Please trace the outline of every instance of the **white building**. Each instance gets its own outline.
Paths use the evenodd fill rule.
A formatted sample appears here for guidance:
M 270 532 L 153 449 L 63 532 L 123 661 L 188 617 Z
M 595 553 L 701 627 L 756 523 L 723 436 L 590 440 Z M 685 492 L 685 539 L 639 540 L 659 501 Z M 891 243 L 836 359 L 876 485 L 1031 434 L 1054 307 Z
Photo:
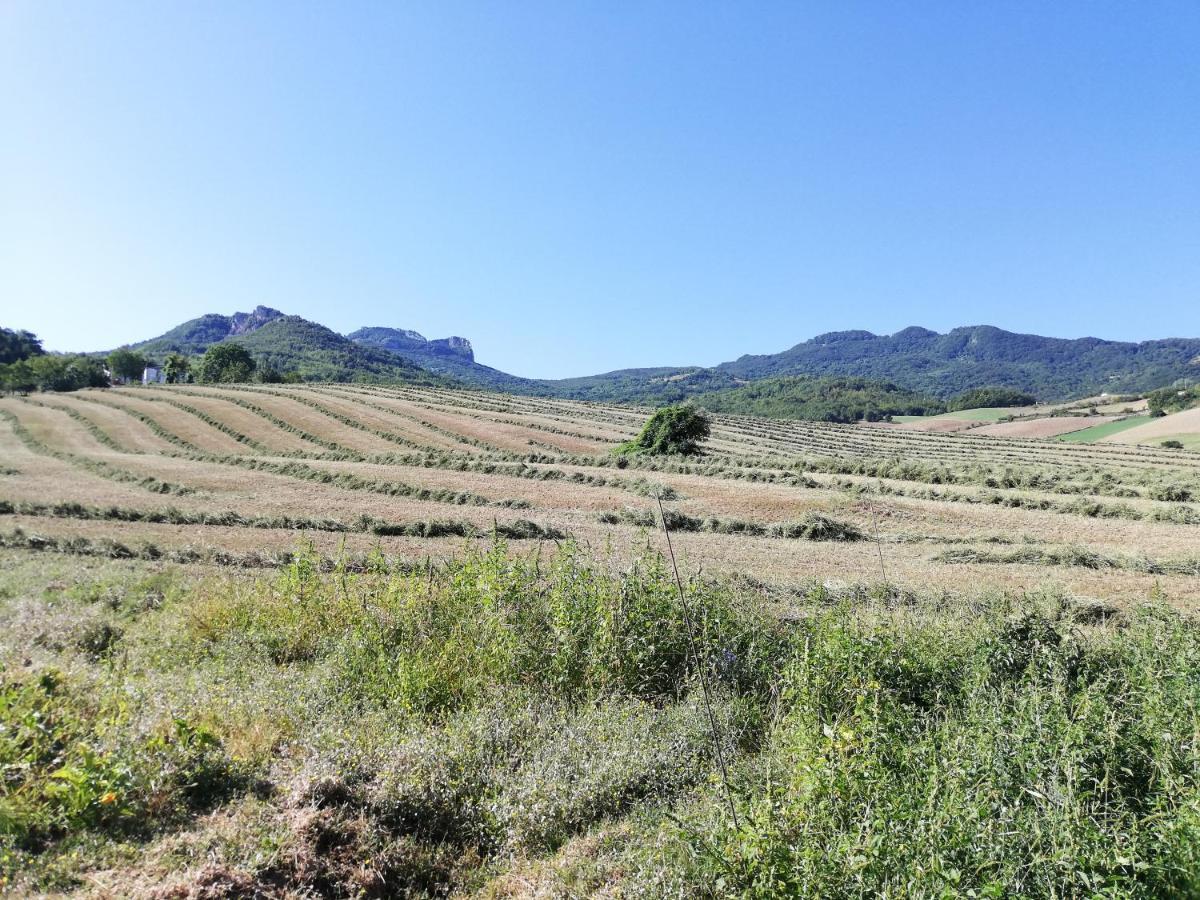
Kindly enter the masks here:
M 147 366 L 144 370 L 142 378 L 143 385 L 150 384 L 162 384 L 166 383 L 166 377 L 164 369 L 154 366 Z

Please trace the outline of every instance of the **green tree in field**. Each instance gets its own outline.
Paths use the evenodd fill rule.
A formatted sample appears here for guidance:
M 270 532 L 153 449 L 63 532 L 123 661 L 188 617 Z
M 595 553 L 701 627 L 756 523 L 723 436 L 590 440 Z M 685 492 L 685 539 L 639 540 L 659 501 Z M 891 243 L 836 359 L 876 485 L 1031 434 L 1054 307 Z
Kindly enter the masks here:
M 219 343 L 210 347 L 201 359 L 196 379 L 202 382 L 222 383 L 250 382 L 256 369 L 256 363 L 244 347 L 235 343 Z
M 638 453 L 652 455 L 693 455 L 699 453 L 701 443 L 710 436 L 711 420 L 707 413 L 691 404 L 686 403 L 661 408 L 648 420 L 637 438 L 623 444 L 617 449 L 618 454 Z
M 189 382 L 192 376 L 190 359 L 182 354 L 173 353 L 167 356 L 164 365 L 164 372 L 167 382 L 172 384 Z
M 36 389 L 36 381 L 28 362 L 24 360 L 18 360 L 5 365 L 0 365 L 0 386 L 7 393 L 17 393 L 26 394 Z
M 126 348 L 121 348 L 111 352 L 107 358 L 108 367 L 114 377 L 130 381 L 140 380 L 147 363 L 146 358 L 141 354 Z
M 45 354 L 40 341 L 32 332 L 0 328 L 0 364 L 6 365 Z

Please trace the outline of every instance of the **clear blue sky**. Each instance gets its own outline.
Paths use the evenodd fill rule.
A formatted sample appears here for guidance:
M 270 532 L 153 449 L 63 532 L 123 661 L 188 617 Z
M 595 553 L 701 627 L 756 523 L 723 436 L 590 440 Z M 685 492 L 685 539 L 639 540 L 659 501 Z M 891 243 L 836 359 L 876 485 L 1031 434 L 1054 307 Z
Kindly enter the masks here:
M 631 2 L 321 3 L 2 0 L 0 4 L 0 324 L 37 331 L 52 349 L 100 349 L 155 335 L 192 316 L 270 305 L 346 331 L 368 324 L 471 337 L 481 361 L 524 376 L 569 376 L 637 365 L 715 363 L 748 352 L 775 352 L 823 331 L 989 323 L 1031 333 L 1128 339 L 1200 334 L 1200 2 L 635 3 Z

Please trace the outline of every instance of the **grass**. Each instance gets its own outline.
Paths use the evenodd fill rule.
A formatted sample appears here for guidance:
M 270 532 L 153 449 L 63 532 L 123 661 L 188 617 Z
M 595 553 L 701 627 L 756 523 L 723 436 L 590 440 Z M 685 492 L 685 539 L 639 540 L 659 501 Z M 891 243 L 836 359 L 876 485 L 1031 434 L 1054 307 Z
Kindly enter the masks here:
M 1139 415 L 1129 417 L 1058 436 L 1055 440 L 1073 443 L 1090 443 L 1138 426 L 1150 421 L 1152 417 Z
M 567 544 L 555 556 L 512 556 L 502 543 L 478 543 L 447 565 L 396 566 L 380 556 L 361 565 L 318 558 L 303 546 L 272 576 L 190 575 L 141 561 L 97 561 L 85 572 L 56 557 L 6 556 L 0 595 L 0 883 L 15 893 L 72 890 L 90 881 L 123 896 L 152 888 L 171 895 L 508 896 L 514 883 L 550 896 L 1122 896 L 1191 896 L 1199 889 L 1200 625 L 1158 602 L 1124 615 L 1049 594 L 961 603 L 950 597 L 905 595 L 877 586 L 778 592 L 746 579 L 687 579 L 699 653 L 693 655 L 668 563 L 649 551 L 626 568 Z M 705 671 L 741 827 L 730 821 L 698 678 Z
M 630 434 L 644 411 L 447 390 L 240 386 L 220 405 L 168 388 L 130 395 L 88 392 L 75 420 L 3 398 L 0 589 L 0 893 L 123 896 L 1200 897 L 1200 739 L 1200 628 L 1194 618 L 1200 456 L 1183 449 L 1013 440 L 722 416 L 699 457 L 626 457 L 528 442 L 538 435 L 583 447 L 596 434 Z M 700 651 L 692 653 L 669 563 L 656 555 L 655 496 L 667 499 Z M 699 676 L 705 673 L 740 828 L 730 820 Z M 267 446 L 284 435 L 313 445 L 287 454 Z M 148 428 L 170 443 L 151 449 L 130 438 Z M 338 420 L 332 430 L 276 395 Z M 229 452 L 201 452 L 202 431 Z M 83 441 L 48 433 L 51 417 Z
M 1176 441 L 1182 444 L 1184 450 L 1195 451 L 1200 450 L 1200 434 L 1181 434 L 1167 435 L 1145 440 L 1145 444 L 1156 446 L 1162 446 L 1165 441 Z

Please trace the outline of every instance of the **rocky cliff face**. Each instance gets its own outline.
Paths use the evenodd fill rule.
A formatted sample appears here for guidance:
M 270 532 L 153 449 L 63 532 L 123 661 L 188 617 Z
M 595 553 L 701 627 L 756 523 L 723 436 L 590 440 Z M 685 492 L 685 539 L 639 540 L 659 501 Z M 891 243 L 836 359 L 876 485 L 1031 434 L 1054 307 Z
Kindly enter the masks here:
M 229 336 L 241 335 L 255 330 L 275 319 L 281 318 L 285 315 L 277 310 L 260 305 L 249 313 L 235 312 L 229 319 Z
M 436 339 L 429 342 L 432 352 L 452 354 L 474 362 L 473 348 L 469 340 L 458 336 L 453 336 L 443 339 Z
M 347 335 L 349 339 L 361 344 L 376 346 L 398 353 L 412 353 L 459 357 L 468 361 L 474 361 L 473 349 L 469 340 L 458 336 L 429 340 L 416 331 L 383 327 L 365 327 Z

